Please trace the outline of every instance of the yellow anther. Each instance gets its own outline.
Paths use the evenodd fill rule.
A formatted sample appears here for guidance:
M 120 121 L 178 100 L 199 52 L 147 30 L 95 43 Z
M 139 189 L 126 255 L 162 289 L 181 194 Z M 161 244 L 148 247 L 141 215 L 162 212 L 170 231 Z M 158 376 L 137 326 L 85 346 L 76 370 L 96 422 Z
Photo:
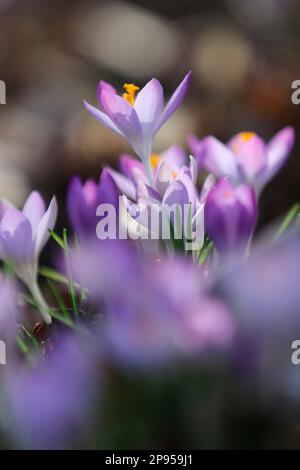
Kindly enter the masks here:
M 131 84 L 125 83 L 123 86 L 125 93 L 123 93 L 122 97 L 129 102 L 132 106 L 134 105 L 136 92 L 140 89 L 139 87 L 132 83 Z
M 160 156 L 157 154 L 153 153 L 150 157 L 150 161 L 152 169 L 154 170 L 158 164 L 160 159 Z
M 254 137 L 257 135 L 253 132 L 241 132 L 239 135 L 239 136 L 244 143 L 245 143 L 249 141 Z
M 172 169 L 171 174 L 172 178 L 175 180 L 177 176 L 177 172 L 173 170 Z

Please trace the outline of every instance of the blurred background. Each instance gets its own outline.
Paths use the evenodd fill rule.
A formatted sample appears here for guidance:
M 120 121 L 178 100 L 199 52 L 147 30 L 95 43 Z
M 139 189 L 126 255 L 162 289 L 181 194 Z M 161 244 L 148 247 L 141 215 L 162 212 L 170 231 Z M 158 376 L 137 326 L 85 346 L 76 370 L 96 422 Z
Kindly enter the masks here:
M 283 126 L 294 125 L 299 132 L 300 124 L 300 107 L 291 103 L 292 82 L 300 78 L 300 2 L 296 0 L 250 0 L 243 2 L 236 0 L 187 0 L 183 2 L 168 0 L 120 1 L 82 0 L 0 0 L 0 79 L 7 83 L 7 105 L 0 105 L 0 195 L 21 204 L 31 188 L 37 188 L 47 197 L 54 192 L 60 198 L 60 216 L 63 221 L 65 192 L 69 179 L 74 174 L 98 178 L 103 163 L 117 164 L 118 155 L 128 149 L 121 139 L 95 121 L 84 109 L 81 100 L 86 99 L 95 104 L 95 92 L 98 81 L 105 78 L 121 90 L 123 82 L 133 82 L 142 87 L 153 75 L 163 82 L 167 96 L 171 93 L 189 68 L 193 71 L 192 86 L 184 104 L 157 136 L 155 151 L 161 151 L 173 143 L 186 147 L 186 137 L 195 132 L 199 138 L 211 133 L 226 142 L 235 132 L 253 130 L 267 140 Z M 300 197 L 299 183 L 300 165 L 299 138 L 298 143 L 287 165 L 265 192 L 261 201 L 262 219 L 265 223 L 282 214 Z

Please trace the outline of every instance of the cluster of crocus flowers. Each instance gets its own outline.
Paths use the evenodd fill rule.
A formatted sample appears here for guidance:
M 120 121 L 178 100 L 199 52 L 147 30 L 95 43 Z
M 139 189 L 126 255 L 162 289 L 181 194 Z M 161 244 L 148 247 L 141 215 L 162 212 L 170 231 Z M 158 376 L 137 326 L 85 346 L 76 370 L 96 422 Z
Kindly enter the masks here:
M 200 140 L 193 136 L 188 139 L 193 156 L 187 159 L 182 150 L 175 145 L 161 155 L 152 154 L 152 143 L 155 134 L 182 102 L 190 82 L 191 73 L 188 73 L 163 110 L 163 94 L 162 87 L 158 80 L 153 79 L 141 90 L 133 84 L 124 84 L 124 96 L 118 96 L 113 86 L 103 81 L 98 84 L 97 95 L 101 110 L 97 109 L 85 102 L 86 109 L 100 122 L 126 138 L 142 162 L 124 154 L 120 159 L 120 172 L 110 169 L 104 170 L 110 174 L 121 195 L 127 196 L 124 203 L 126 213 L 132 216 L 138 225 L 133 225 L 133 231 L 142 227 L 144 233 L 152 233 L 147 224 L 150 208 L 166 204 L 170 206 L 176 204 L 181 208 L 186 205 L 190 204 L 189 225 L 188 229 L 198 231 L 199 249 L 203 246 L 205 232 L 209 235 L 217 250 L 222 254 L 244 251 L 250 242 L 257 221 L 257 200 L 263 188 L 280 169 L 289 155 L 294 142 L 294 130 L 288 126 L 277 134 L 266 144 L 255 132 L 242 132 L 230 139 L 227 146 L 211 135 Z M 201 192 L 196 189 L 198 172 L 203 169 L 211 173 Z M 170 224 L 174 224 L 174 220 L 169 220 Z M 183 226 L 188 222 L 183 219 Z
M 40 194 L 35 191 L 30 194 L 21 211 L 5 200 L 0 201 L 0 258 L 4 267 L 0 272 L 0 338 L 6 340 L 13 361 L 5 373 L 3 393 L 0 397 L 0 416 L 3 407 L 9 416 L 6 428 L 19 445 L 31 448 L 59 448 L 71 444 L 89 428 L 90 408 L 99 406 L 99 399 L 115 380 L 108 379 L 102 388 L 109 371 L 125 371 L 129 368 L 159 369 L 180 363 L 200 363 L 208 358 L 207 367 L 213 362 L 215 357 L 231 361 L 235 353 L 241 358 L 241 343 L 246 335 L 252 345 L 257 338 L 254 333 L 259 326 L 262 349 L 268 353 L 266 328 L 272 319 L 272 354 L 277 336 L 282 341 L 290 340 L 298 321 L 300 298 L 298 289 L 300 248 L 298 235 L 289 243 L 264 256 L 253 258 L 250 247 L 258 215 L 258 198 L 264 186 L 276 173 L 286 160 L 294 142 L 294 131 L 290 128 L 283 129 L 267 144 L 252 132 L 239 133 L 225 145 L 212 136 L 199 140 L 194 137 L 189 140 L 193 155 L 187 155 L 181 147 L 173 145 L 162 153 L 154 154 L 152 148 L 154 136 L 180 105 L 187 91 L 191 76 L 189 72 L 165 106 L 161 83 L 154 78 L 142 89 L 131 83 L 124 84 L 124 93 L 119 96 L 112 85 L 101 81 L 96 92 L 101 110 L 85 103 L 87 109 L 100 122 L 128 140 L 139 159 L 127 154 L 120 155 L 119 169 L 104 168 L 98 181 L 91 179 L 83 183 L 78 177 L 72 177 L 67 194 L 67 208 L 75 239 L 73 247 L 65 229 L 62 237 L 53 231 L 57 215 L 57 204 L 54 196 L 47 209 Z M 183 244 L 163 245 L 160 225 L 155 233 L 155 250 L 144 254 L 140 244 L 123 240 L 97 240 L 98 207 L 108 204 L 115 208 L 119 218 L 132 218 L 131 230 L 151 236 L 154 230 L 148 223 L 152 208 L 182 208 Z M 47 268 L 39 271 L 47 278 L 56 306 L 49 309 L 38 283 L 39 256 L 51 234 L 61 250 L 66 269 L 60 272 Z M 54 327 L 45 327 L 47 338 L 39 339 L 40 326 L 33 328 L 22 316 L 24 305 L 31 304 L 33 299 L 46 324 L 50 324 L 55 317 Z M 23 302 L 19 302 L 19 283 L 5 277 L 5 272 L 15 275 L 30 291 L 32 299 L 23 295 Z M 190 232 L 196 233 L 198 243 L 192 257 L 187 252 Z M 175 233 L 177 220 L 171 210 L 167 217 L 167 223 Z M 233 262 L 236 254 L 239 260 L 238 267 L 232 262 L 229 270 L 223 268 L 228 259 Z M 283 312 L 287 313 L 288 327 L 281 332 Z M 15 352 L 17 344 L 26 358 L 23 362 Z M 281 264 L 285 269 L 285 282 L 281 282 Z M 96 410 L 93 417 L 104 415 Z M 52 283 L 60 283 L 57 290 Z

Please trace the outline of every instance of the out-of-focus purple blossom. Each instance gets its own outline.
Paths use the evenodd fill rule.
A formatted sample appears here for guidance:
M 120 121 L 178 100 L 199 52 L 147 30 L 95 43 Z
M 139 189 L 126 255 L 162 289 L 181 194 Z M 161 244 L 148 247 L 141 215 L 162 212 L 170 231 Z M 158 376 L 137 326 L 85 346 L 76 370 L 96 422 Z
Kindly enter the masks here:
M 125 84 L 124 88 L 126 92 L 122 96 L 118 95 L 114 87 L 104 81 L 100 81 L 97 91 L 97 96 L 101 110 L 98 109 L 85 102 L 86 109 L 101 123 L 126 139 L 130 144 L 145 166 L 149 183 L 152 181 L 152 171 L 150 161 L 150 157 L 152 150 L 152 144 L 154 137 L 158 131 L 177 109 L 179 107 L 185 96 L 189 86 L 191 78 L 191 71 L 185 77 L 173 94 L 166 105 L 164 107 L 164 95 L 162 85 L 158 80 L 154 78 L 147 83 L 140 92 L 138 87 L 132 84 Z M 135 95 L 138 90 L 139 92 L 135 99 Z
M 233 183 L 245 183 L 251 185 L 255 188 L 256 194 L 259 195 L 264 187 L 277 173 L 284 164 L 290 153 L 294 143 L 295 137 L 294 129 L 290 127 L 286 127 L 279 132 L 267 143 L 253 132 L 243 132 L 236 135 L 225 145 L 214 137 L 210 136 L 200 140 L 192 136 L 189 141 L 190 147 L 193 154 L 196 158 L 199 166 L 202 166 L 218 177 L 228 176 Z
M 71 336 L 62 337 L 54 344 L 54 348 L 47 357 L 40 358 L 35 365 L 21 367 L 16 365 L 7 366 L 6 379 L 3 385 L 5 389 L 5 403 L 9 416 L 9 432 L 21 448 L 38 449 L 63 449 L 72 447 L 79 437 L 83 438 L 84 433 L 88 431 L 86 420 L 90 417 L 89 412 L 93 397 L 96 374 L 92 357 L 84 342 Z
M 96 215 L 97 207 L 101 204 L 109 203 L 113 205 L 118 213 L 118 199 L 119 195 L 118 190 L 112 178 L 105 168 L 102 173 L 98 184 L 92 180 L 88 180 L 83 185 L 78 177 L 73 177 L 69 185 L 67 197 L 68 211 L 72 226 L 75 232 L 80 238 L 85 237 L 96 236 L 96 228 L 98 220 Z
M 95 304 L 102 305 L 101 316 L 99 346 L 105 346 L 106 353 L 124 363 L 151 364 L 164 361 L 180 354 L 190 354 L 205 353 L 211 348 L 216 350 L 230 347 L 234 334 L 234 324 L 230 313 L 224 304 L 210 297 L 206 291 L 206 283 L 200 268 L 180 258 L 171 260 L 163 259 L 157 262 L 147 260 L 143 261 L 128 244 L 108 241 L 95 250 L 92 245 L 82 246 L 73 255 L 73 262 L 83 285 L 89 289 Z
M 40 306 L 45 320 L 50 324 L 51 320 L 49 315 L 43 298 L 36 283 L 38 266 L 38 261 L 39 255 L 49 238 L 49 230 L 52 230 L 55 224 L 57 215 L 57 205 L 55 197 L 53 197 L 47 210 L 41 195 L 35 191 L 30 194 L 21 211 L 12 206 L 7 206 L 3 212 L 0 222 L 0 257 L 3 261 L 13 262 L 17 276 L 24 282 L 31 291 L 35 299 Z
M 277 397 L 292 397 L 299 401 L 299 366 L 292 363 L 292 345 L 295 340 L 300 340 L 300 292 L 299 288 L 300 270 L 300 242 L 299 233 L 288 235 L 285 239 L 269 248 L 269 237 L 259 246 L 254 248 L 251 256 L 233 269 L 232 265 L 229 271 L 217 283 L 218 290 L 229 303 L 234 311 L 237 324 L 237 340 L 235 362 L 245 374 L 251 373 L 251 383 L 259 387 L 262 392 Z
M 254 192 L 251 187 L 243 184 L 235 187 L 226 178 L 222 178 L 213 188 L 210 192 L 207 198 L 205 208 L 205 227 L 210 237 L 214 242 L 219 252 L 223 254 L 230 254 L 241 251 L 244 251 L 249 241 L 255 227 L 257 211 Z

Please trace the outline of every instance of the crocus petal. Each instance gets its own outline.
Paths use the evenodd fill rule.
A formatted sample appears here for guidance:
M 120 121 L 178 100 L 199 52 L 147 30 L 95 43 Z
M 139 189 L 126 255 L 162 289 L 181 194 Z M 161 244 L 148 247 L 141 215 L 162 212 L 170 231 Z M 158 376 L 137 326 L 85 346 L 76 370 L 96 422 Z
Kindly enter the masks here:
M 211 175 L 208 175 L 204 181 L 200 194 L 200 202 L 205 202 L 208 195 L 210 191 L 213 187 L 216 181 L 216 180 L 214 176 L 210 174 Z
M 203 159 L 204 155 L 203 148 L 203 140 L 198 139 L 195 135 L 190 135 L 187 140 L 190 149 L 192 154 L 195 158 L 197 163 L 198 170 L 202 169 L 203 163 Z
M 157 79 L 154 78 L 148 82 L 143 89 L 139 92 L 134 104 L 134 108 L 137 113 L 143 129 L 144 136 L 151 136 L 153 133 L 155 125 L 157 120 L 160 116 L 162 112 L 163 106 L 163 89 L 160 83 Z
M 117 127 L 131 144 L 139 156 L 141 156 L 143 135 L 142 128 L 138 116 L 135 110 L 128 101 L 117 95 L 106 91 L 107 90 L 102 90 L 101 95 L 101 102 L 104 110 Z
M 37 228 L 35 242 L 35 255 L 38 256 L 41 251 L 49 238 L 49 230 L 53 230 L 56 221 L 57 215 L 57 204 L 56 199 L 57 198 L 53 197 L 47 210 L 42 218 L 39 223 Z
M 206 230 L 218 249 L 222 253 L 237 253 L 241 252 L 245 249 L 255 225 L 256 219 L 256 203 L 253 189 L 249 186 L 245 185 L 241 185 L 236 188 L 225 178 L 222 178 L 210 192 L 207 198 L 205 206 L 205 222 Z
M 99 203 L 98 198 L 98 186 L 93 180 L 89 180 L 83 185 L 78 177 L 73 177 L 68 187 L 67 200 L 68 213 L 73 228 L 77 235 L 81 236 L 84 235 L 89 235 L 93 232 L 95 234 L 97 220 L 96 219 L 96 208 Z
M 5 213 L 1 221 L 0 228 L 0 233 L 1 255 L 5 258 L 10 258 L 17 263 L 29 262 L 33 255 L 33 241 L 31 224 L 24 214 L 15 208 L 10 208 Z
M 286 127 L 279 132 L 272 138 L 267 147 L 267 173 L 265 176 L 265 182 L 269 181 L 279 170 L 283 165 L 288 157 L 291 151 L 294 144 L 295 136 L 295 130 L 291 127 Z
M 136 190 L 135 186 L 131 180 L 122 174 L 111 168 L 106 168 L 107 171 L 110 175 L 122 194 L 124 194 L 128 197 L 134 201 L 136 200 Z
M 155 186 L 158 192 L 163 196 L 170 184 L 173 183 L 179 171 L 176 165 L 172 165 L 168 160 L 164 160 L 159 163 L 159 164 L 155 172 L 154 177 Z
M 183 172 L 178 178 L 168 187 L 166 191 L 163 199 L 163 203 L 168 205 L 171 209 L 179 206 L 181 211 L 181 215 L 183 220 L 183 224 L 185 232 L 186 233 L 189 214 L 193 217 L 195 213 L 196 204 L 197 200 L 197 196 L 195 188 L 191 179 Z M 172 222 L 174 225 L 175 218 L 173 213 L 172 216 Z
M 101 80 L 98 85 L 96 93 L 99 104 L 102 105 L 101 100 L 101 94 L 102 90 L 105 90 L 111 93 L 116 94 L 117 94 L 116 90 L 115 89 L 112 85 L 108 83 L 103 80 Z
M 45 212 L 45 205 L 43 200 L 41 196 L 37 191 L 33 191 L 27 199 L 25 203 L 22 211 L 23 213 L 31 223 L 33 236 L 34 236 L 38 225 Z
M 169 100 L 162 113 L 160 118 L 157 123 L 155 130 L 156 133 L 171 116 L 177 109 L 179 107 L 185 96 L 189 87 L 191 79 L 191 70 L 186 75 L 173 94 Z
M 121 172 L 128 178 L 133 179 L 133 171 L 136 169 L 146 177 L 144 168 L 143 164 L 132 156 L 127 154 L 122 154 L 119 159 L 119 167 Z
M 109 172 L 106 167 L 102 172 L 99 183 L 98 190 L 98 199 L 101 204 L 112 204 L 118 213 L 119 201 L 119 192 L 117 186 Z
M 137 184 L 137 188 L 136 192 L 138 201 L 141 198 L 150 198 L 157 203 L 159 202 L 160 204 L 161 200 L 161 197 L 159 193 L 154 189 L 147 184 L 141 181 L 140 180 Z
M 227 176 L 234 181 L 238 180 L 238 174 L 236 160 L 234 154 L 222 143 L 213 136 L 209 136 L 203 140 L 203 163 L 206 169 L 218 177 Z
M 176 167 L 180 168 L 186 164 L 186 155 L 182 148 L 178 145 L 173 145 L 170 147 L 165 151 L 160 154 L 160 162 L 166 160 L 173 165 L 178 166 Z
M 245 140 L 244 135 L 250 133 L 239 133 L 229 141 L 228 146 L 235 156 L 242 180 L 251 184 L 255 181 L 255 179 L 265 168 L 267 163 L 266 158 L 266 144 L 258 135 L 251 133 L 251 137 Z
M 0 200 L 0 222 L 7 209 L 8 209 L 14 206 L 8 201 L 4 199 Z
M 98 121 L 106 127 L 112 130 L 124 138 L 125 136 L 124 134 L 116 125 L 110 118 L 110 117 L 98 109 L 88 103 L 88 102 L 84 101 L 84 105 L 88 112 Z

